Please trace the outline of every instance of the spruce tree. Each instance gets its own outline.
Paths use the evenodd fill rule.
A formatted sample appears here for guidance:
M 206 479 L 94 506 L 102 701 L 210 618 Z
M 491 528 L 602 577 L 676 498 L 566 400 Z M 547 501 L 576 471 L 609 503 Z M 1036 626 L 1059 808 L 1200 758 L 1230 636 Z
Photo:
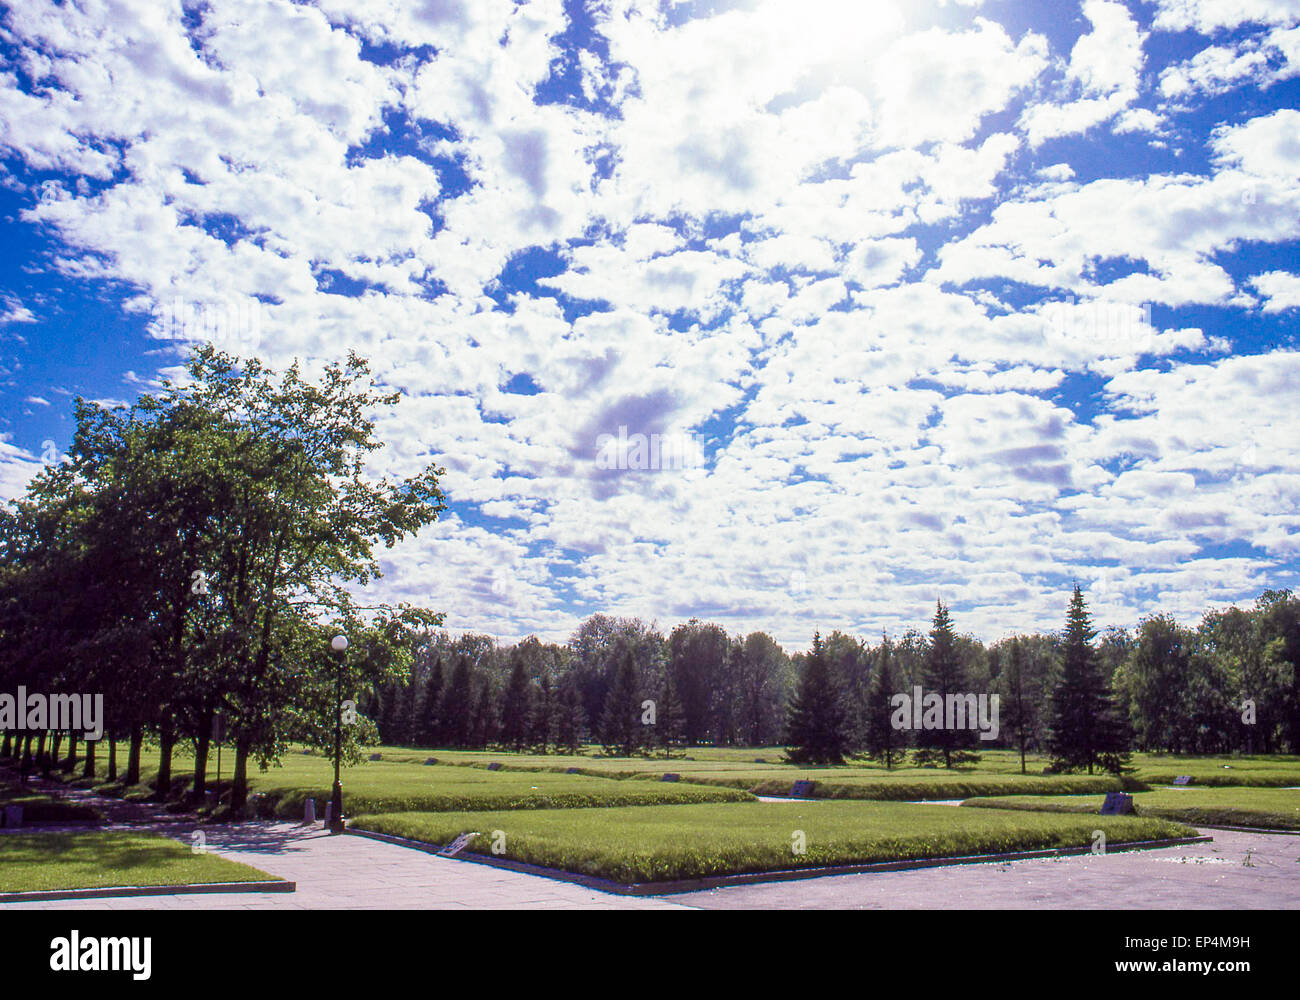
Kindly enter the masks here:
M 654 737 L 654 745 L 667 757 L 672 757 L 675 750 L 685 745 L 685 718 L 684 707 L 671 671 L 665 668 L 656 701 L 656 719 Z
M 560 687 L 556 720 L 556 750 L 570 755 L 578 753 L 586 724 L 585 713 L 581 695 L 576 678 L 571 673 L 562 682 Z
M 474 692 L 470 665 L 467 657 L 462 655 L 457 662 L 442 698 L 439 713 L 444 739 L 448 746 L 454 748 L 464 748 L 469 746 L 472 736 L 474 704 Z
M 843 695 L 827 662 L 820 633 L 815 633 L 812 652 L 805 661 L 796 694 L 789 707 L 787 718 L 787 756 L 792 762 L 841 764 L 849 744 L 848 724 Z
M 1090 775 L 1096 766 L 1117 774 L 1129 758 L 1129 734 L 1127 725 L 1118 708 L 1108 679 L 1093 644 L 1096 634 L 1080 589 L 1076 583 L 1069 608 L 1060 654 L 1060 675 L 1051 697 L 1051 730 L 1048 745 L 1054 771 L 1072 771 L 1087 767 Z
M 642 741 L 641 707 L 634 653 L 630 647 L 625 646 L 620 656 L 613 682 L 606 697 L 601 722 L 600 740 L 608 753 L 629 756 L 636 752 Z
M 471 743 L 475 749 L 485 749 L 497 740 L 500 730 L 500 708 L 495 689 L 489 676 L 482 676 L 474 706 Z
M 524 667 L 523 658 L 516 654 L 503 697 L 501 716 L 501 740 L 504 745 L 520 752 L 528 742 L 531 716 L 530 680 Z
M 887 769 L 891 769 L 895 762 L 901 763 L 906 755 L 906 738 L 902 732 L 895 729 L 892 723 L 892 698 L 900 692 L 899 681 L 892 659 L 892 648 L 887 638 L 883 639 L 875 666 L 875 675 L 868 691 L 865 720 L 865 736 L 866 748 L 870 756 L 884 763 Z
M 425 685 L 422 716 L 419 727 L 418 740 L 419 745 L 430 747 L 440 746 L 443 739 L 441 723 L 441 706 L 444 682 L 442 661 L 439 655 L 430 671 Z
M 945 768 L 951 769 L 954 763 L 974 763 L 980 756 L 972 752 L 977 737 L 973 728 L 950 728 L 947 710 L 950 698 L 962 698 L 969 693 L 965 667 L 947 607 L 941 601 L 937 601 L 923 673 L 925 684 L 925 696 L 939 695 L 943 713 L 942 725 L 936 728 L 922 728 L 917 735 L 918 749 L 914 755 L 918 764 L 932 763 L 942 758 Z
M 534 752 L 546 754 L 555 739 L 556 727 L 557 692 L 553 681 L 548 673 L 544 673 L 530 692 L 531 707 L 528 720 L 529 742 Z

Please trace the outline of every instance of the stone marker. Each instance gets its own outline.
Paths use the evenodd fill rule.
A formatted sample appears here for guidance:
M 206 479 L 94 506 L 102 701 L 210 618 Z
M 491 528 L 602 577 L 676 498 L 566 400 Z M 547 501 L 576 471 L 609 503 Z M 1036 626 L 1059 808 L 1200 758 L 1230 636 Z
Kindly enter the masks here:
M 324 825 L 327 830 L 330 827 L 332 818 L 332 801 L 326 803 L 324 818 Z
M 5 806 L 3 813 L 3 826 L 10 829 L 21 827 L 23 822 L 23 806 Z
M 375 753 L 370 755 L 368 759 L 371 761 L 378 761 L 382 759 L 382 753 Z
M 672 782 L 676 782 L 680 780 L 680 775 L 677 773 L 665 773 L 661 775 L 661 781 Z
M 425 766 L 431 765 L 435 765 L 438 763 L 437 758 L 429 757 L 424 762 Z
M 1177 776 L 1173 783 L 1176 786 L 1185 786 L 1190 784 L 1192 780 L 1191 776 L 1183 775 L 1185 776 Z
M 1132 795 L 1120 792 L 1108 792 L 1100 812 L 1103 815 L 1122 815 L 1135 813 Z
M 304 807 L 303 825 L 313 825 L 316 823 L 315 802 L 313 798 L 309 798 L 305 800 Z
M 579 768 L 575 767 L 570 767 L 566 769 L 566 774 L 575 774 L 580 773 Z
M 498 762 L 493 761 L 487 765 L 487 769 L 491 771 L 495 771 L 500 770 L 502 765 Z
M 791 793 L 791 797 L 807 797 L 811 795 L 815 782 L 810 780 L 798 780 L 793 783 Z
M 763 758 L 755 758 L 753 762 L 757 764 L 765 764 L 768 762 Z

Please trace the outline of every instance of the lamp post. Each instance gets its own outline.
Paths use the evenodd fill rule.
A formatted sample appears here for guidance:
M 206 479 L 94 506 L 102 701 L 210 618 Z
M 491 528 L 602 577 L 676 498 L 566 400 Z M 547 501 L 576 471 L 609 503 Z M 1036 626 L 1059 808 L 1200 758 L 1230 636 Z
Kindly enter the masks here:
M 340 775 L 341 751 L 342 678 L 344 662 L 344 654 L 348 646 L 347 637 L 340 634 L 331 639 L 331 648 L 338 656 L 338 669 L 336 675 L 336 697 L 334 743 L 334 782 L 332 796 L 330 830 L 331 834 L 341 834 L 345 830 L 342 809 L 342 791 Z

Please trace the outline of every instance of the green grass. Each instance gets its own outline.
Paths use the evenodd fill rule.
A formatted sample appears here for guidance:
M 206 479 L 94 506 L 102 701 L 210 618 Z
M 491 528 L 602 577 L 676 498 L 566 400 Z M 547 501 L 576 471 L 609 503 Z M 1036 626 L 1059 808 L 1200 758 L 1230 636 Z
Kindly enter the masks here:
M 1159 817 L 1194 825 L 1201 824 L 1255 827 L 1266 829 L 1300 830 L 1300 790 L 1235 787 L 1183 788 L 1134 793 L 1133 799 L 1139 815 Z M 1036 796 L 1008 796 L 976 799 L 964 803 L 965 806 L 993 809 L 1045 812 L 1098 813 L 1103 799 L 1096 796 L 1069 796 L 1047 799 Z
M 102 818 L 98 811 L 88 805 L 64 802 L 51 795 L 38 792 L 20 784 L 16 773 L 0 769 L 0 809 L 6 806 L 21 806 L 23 810 L 23 824 L 44 823 L 97 822 Z
M 679 783 L 626 782 L 615 778 L 464 767 L 430 766 L 412 762 L 414 757 L 368 761 L 342 771 L 346 813 L 352 815 L 363 812 L 562 808 L 735 801 L 750 800 L 750 794 L 736 789 Z M 315 798 L 319 815 L 332 794 L 333 770 L 328 760 L 318 755 L 293 752 L 285 755 L 281 766 L 249 771 L 252 810 L 261 815 L 300 818 L 306 798 Z M 131 787 L 100 782 L 95 790 L 135 800 L 150 797 L 159 759 L 155 750 L 142 753 L 142 783 Z M 173 768 L 177 796 L 189 785 L 182 758 L 176 757 Z M 224 794 L 230 789 L 228 764 L 221 785 Z M 76 778 L 74 785 L 94 784 Z
M 188 846 L 164 836 L 113 831 L 89 831 L 72 833 L 0 834 L 0 892 L 43 891 L 60 889 L 176 885 L 180 884 L 271 880 L 275 877 L 251 867 L 210 854 L 193 854 Z
M 352 827 L 442 845 L 467 832 L 483 833 L 466 850 L 490 856 L 494 831 L 504 832 L 504 857 L 624 883 L 651 882 L 739 873 L 1091 845 L 1094 830 L 1104 830 L 1110 844 L 1193 835 L 1188 828 L 1156 818 L 1099 817 L 965 810 L 949 807 L 877 802 L 822 802 L 814 803 L 742 803 L 618 809 L 463 813 L 398 813 L 355 817 Z M 797 856 L 792 849 L 798 829 L 806 836 L 806 853 Z
M 752 797 L 737 789 L 664 782 L 631 782 L 608 778 L 538 772 L 489 771 L 485 769 L 419 765 L 378 760 L 347 770 L 343 778 L 345 809 L 350 816 L 365 812 L 543 809 L 745 801 Z M 302 758 L 281 768 L 257 775 L 253 788 L 267 796 L 277 816 L 300 816 L 305 798 L 315 798 L 320 809 L 331 794 L 332 772 L 322 758 Z

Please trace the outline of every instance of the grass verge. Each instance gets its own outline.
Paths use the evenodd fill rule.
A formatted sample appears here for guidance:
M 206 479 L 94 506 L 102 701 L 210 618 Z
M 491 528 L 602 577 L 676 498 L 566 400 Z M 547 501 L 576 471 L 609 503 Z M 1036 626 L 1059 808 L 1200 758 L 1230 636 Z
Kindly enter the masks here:
M 1142 817 L 1099 817 L 964 810 L 948 807 L 876 802 L 822 802 L 814 804 L 740 803 L 618 809 L 467 813 L 398 813 L 355 817 L 352 827 L 442 845 L 467 832 L 479 832 L 466 851 L 491 856 L 494 841 L 504 846 L 502 857 L 627 884 L 804 868 L 1090 846 L 1094 831 L 1103 829 L 1112 844 L 1195 835 L 1190 829 L 1164 820 Z M 801 831 L 805 850 L 795 854 Z
M 1300 791 L 1265 788 L 1234 787 L 1230 788 L 1193 788 L 1154 791 L 1134 794 L 1134 803 L 1139 815 L 1158 817 L 1194 825 L 1236 826 L 1283 830 L 1300 830 Z M 977 808 L 1067 813 L 1098 813 L 1103 800 L 1095 796 L 1077 796 L 1046 798 L 1031 796 L 1008 796 L 970 800 L 962 805 Z
M 0 835 L 0 893 L 128 886 L 155 886 L 253 881 L 275 881 L 274 877 L 257 869 L 211 854 L 195 854 L 185 845 L 162 835 L 112 831 L 90 831 L 70 833 L 16 833 Z

